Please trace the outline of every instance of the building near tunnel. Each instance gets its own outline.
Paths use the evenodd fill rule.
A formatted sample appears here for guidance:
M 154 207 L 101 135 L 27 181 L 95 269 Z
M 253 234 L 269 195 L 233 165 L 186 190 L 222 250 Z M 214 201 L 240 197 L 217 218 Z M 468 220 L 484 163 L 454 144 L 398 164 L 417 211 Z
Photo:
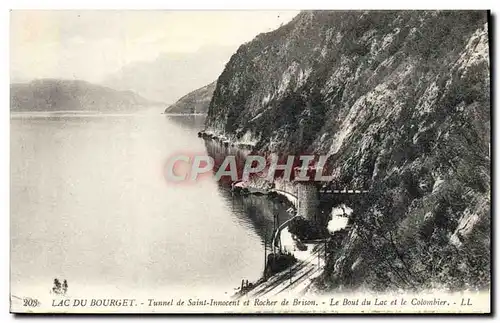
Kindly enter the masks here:
M 298 215 L 308 220 L 316 221 L 318 217 L 319 195 L 319 191 L 321 186 L 321 182 L 315 181 L 315 176 L 317 169 L 311 165 L 307 170 L 307 175 L 310 180 L 298 180 L 301 169 L 300 167 L 294 168 L 294 181 L 297 188 L 298 202 L 298 206 L 297 211 Z

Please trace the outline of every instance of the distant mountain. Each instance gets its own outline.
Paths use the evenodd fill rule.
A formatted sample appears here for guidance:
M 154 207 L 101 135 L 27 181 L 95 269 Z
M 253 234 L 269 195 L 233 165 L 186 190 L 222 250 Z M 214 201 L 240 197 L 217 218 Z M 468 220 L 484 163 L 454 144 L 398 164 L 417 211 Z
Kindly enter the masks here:
M 119 90 L 131 90 L 146 98 L 171 104 L 186 94 L 194 90 L 202 87 L 216 79 L 220 74 L 236 48 L 232 47 L 211 46 L 201 48 L 197 51 L 192 53 L 164 53 L 159 56 L 153 61 L 133 62 L 125 66 L 118 72 L 107 77 L 101 84 Z
M 216 80 L 210 84 L 191 92 L 184 96 L 180 99 L 174 104 L 168 107 L 165 111 L 165 113 L 196 114 L 206 114 L 216 85 Z
M 112 112 L 137 111 L 146 106 L 151 106 L 155 103 L 144 98 L 131 91 L 120 91 L 78 80 L 40 79 L 27 83 L 15 83 L 10 85 L 10 96 L 11 100 L 10 107 L 11 111 L 89 111 Z

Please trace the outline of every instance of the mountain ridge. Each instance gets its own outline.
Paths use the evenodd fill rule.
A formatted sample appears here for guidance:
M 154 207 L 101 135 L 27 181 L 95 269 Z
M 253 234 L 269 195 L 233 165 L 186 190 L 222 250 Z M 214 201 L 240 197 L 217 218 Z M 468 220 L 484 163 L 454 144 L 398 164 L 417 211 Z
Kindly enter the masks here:
M 216 81 L 213 82 L 187 94 L 182 97 L 175 103 L 166 108 L 164 112 L 166 114 L 178 113 L 183 114 L 206 114 L 216 85 Z
M 46 79 L 37 79 L 27 83 L 12 83 L 10 86 L 10 107 L 11 111 L 58 111 L 62 110 L 67 111 L 91 111 L 108 112 L 139 111 L 142 107 L 161 104 L 146 99 L 131 91 L 118 91 L 111 88 L 95 84 L 81 80 L 73 80 L 48 78 Z
M 353 206 L 353 229 L 338 249 L 332 249 L 325 271 L 316 284 L 321 290 L 370 289 L 374 290 L 438 288 L 458 290 L 489 288 L 491 194 L 489 36 L 487 11 L 308 11 L 301 13 L 286 25 L 272 32 L 260 35 L 237 50 L 218 79 L 206 120 L 205 131 L 236 143 L 251 142 L 256 152 L 287 154 L 307 153 L 326 154 L 337 185 L 369 189 L 371 193 Z
M 234 52 L 233 46 L 205 46 L 192 53 L 162 53 L 156 59 L 149 61 L 136 61 L 122 67 L 121 70 L 107 76 L 101 84 L 120 90 L 132 90 L 146 98 L 172 104 L 177 101 L 187 93 L 191 92 L 212 82 L 222 71 L 226 63 Z

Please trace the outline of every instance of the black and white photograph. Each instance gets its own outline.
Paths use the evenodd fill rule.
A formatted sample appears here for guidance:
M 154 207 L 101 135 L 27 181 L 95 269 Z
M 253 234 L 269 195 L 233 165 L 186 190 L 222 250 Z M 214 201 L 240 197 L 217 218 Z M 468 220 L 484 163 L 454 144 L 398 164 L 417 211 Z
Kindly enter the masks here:
M 491 87 L 492 13 L 486 10 L 38 10 L 17 9 L 9 11 L 10 117 L 10 313 L 272 314 L 491 313 L 492 267 L 492 91 Z

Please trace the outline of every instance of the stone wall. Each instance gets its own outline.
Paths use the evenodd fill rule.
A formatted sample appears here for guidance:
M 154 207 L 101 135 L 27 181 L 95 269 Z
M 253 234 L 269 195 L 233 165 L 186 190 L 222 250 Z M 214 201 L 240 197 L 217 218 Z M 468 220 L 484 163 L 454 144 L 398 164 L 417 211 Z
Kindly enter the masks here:
M 303 217 L 306 219 L 315 221 L 317 217 L 318 208 L 319 200 L 319 189 L 315 183 L 301 182 L 297 182 L 296 185 L 298 193 L 298 201 L 299 199 L 298 208 L 298 215 Z

